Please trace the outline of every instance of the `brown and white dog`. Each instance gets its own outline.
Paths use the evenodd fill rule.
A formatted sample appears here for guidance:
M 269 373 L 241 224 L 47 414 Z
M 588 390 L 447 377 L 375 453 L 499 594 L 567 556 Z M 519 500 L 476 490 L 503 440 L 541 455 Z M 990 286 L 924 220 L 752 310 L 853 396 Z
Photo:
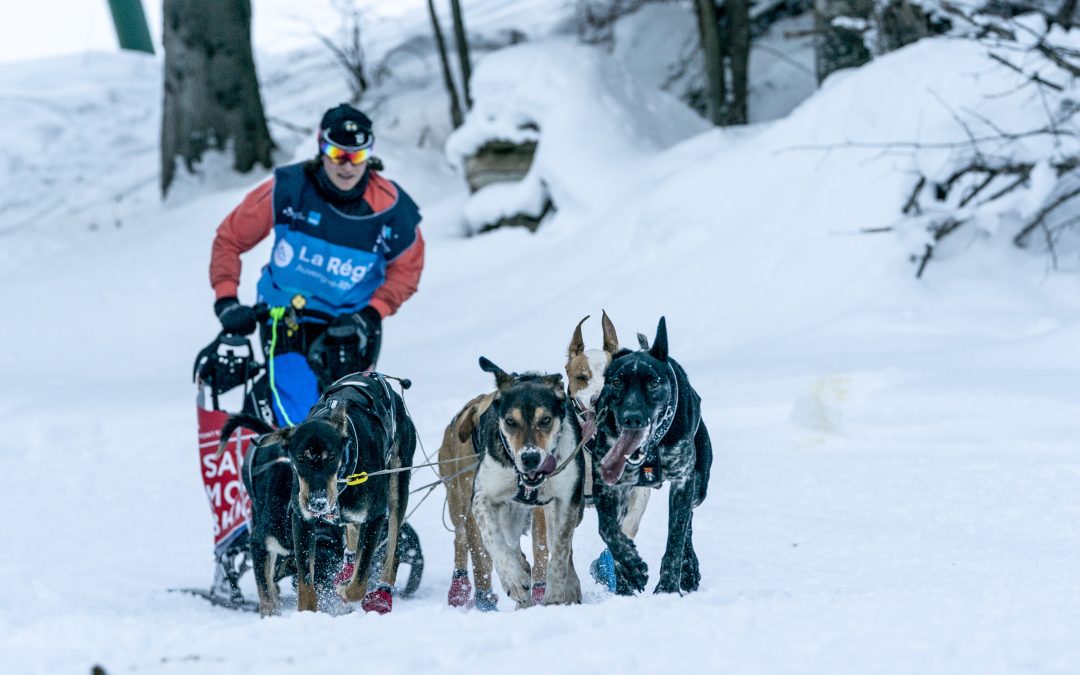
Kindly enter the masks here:
M 595 428 L 595 405 L 605 382 L 604 373 L 620 349 L 617 333 L 608 315 L 603 310 L 601 319 L 603 336 L 602 349 L 585 350 L 581 327 L 590 316 L 584 317 L 578 324 L 569 345 L 566 372 L 568 379 L 567 389 L 580 420 L 585 437 L 591 436 Z M 651 488 L 641 487 L 630 491 L 626 513 L 620 519 L 621 530 L 631 539 L 635 539 L 650 496 Z M 584 491 L 586 498 L 591 497 L 593 490 L 592 462 L 587 460 L 586 465 Z M 585 447 L 591 448 L 591 443 Z
M 483 413 L 487 411 L 495 397 L 495 391 L 476 397 L 468 402 L 447 427 L 438 454 L 440 476 L 445 482 L 449 515 L 454 529 L 454 570 L 448 595 L 448 605 L 465 607 L 473 590 L 468 577 L 468 564 L 471 556 L 475 588 L 475 606 L 482 611 L 496 610 L 497 597 L 491 588 L 491 559 L 482 541 L 477 523 L 472 511 L 473 485 L 479 460 L 473 441 L 473 434 Z M 535 602 L 543 601 L 547 563 L 547 538 L 543 507 L 537 507 L 532 510 L 532 542 L 533 546 L 532 595 Z

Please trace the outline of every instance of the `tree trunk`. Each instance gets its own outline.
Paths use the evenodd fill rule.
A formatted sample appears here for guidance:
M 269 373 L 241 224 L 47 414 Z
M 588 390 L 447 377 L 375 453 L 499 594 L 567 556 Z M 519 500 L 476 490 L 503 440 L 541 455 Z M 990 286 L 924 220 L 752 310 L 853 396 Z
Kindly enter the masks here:
M 443 70 L 444 82 L 450 101 L 450 114 L 453 128 L 459 128 L 463 123 L 463 116 L 456 87 L 453 79 L 445 42 L 435 9 L 433 0 L 427 0 L 433 31 Z
M 814 0 L 815 27 L 817 35 L 815 46 L 815 55 L 817 78 L 819 83 L 834 71 L 844 68 L 861 66 L 871 59 L 871 55 L 864 42 L 863 33 L 869 26 L 874 6 L 874 0 Z M 849 20 L 838 25 L 833 20 L 841 18 Z M 865 28 L 859 29 L 856 24 L 860 22 L 866 24 Z
M 232 147 L 234 169 L 241 173 L 249 171 L 258 163 L 270 169 L 274 145 L 269 133 L 260 96 L 251 47 L 251 0 L 163 0 L 165 73 L 161 150 L 161 187 L 164 196 L 175 177 L 177 160 L 182 160 L 188 171 L 195 173 L 204 153 L 212 149 L 222 151 Z
M 724 116 L 724 124 L 748 124 L 748 71 L 750 50 L 751 28 L 748 0 L 724 0 L 727 22 L 727 31 L 726 49 L 731 71 L 731 89 L 727 109 Z
M 890 52 L 928 36 L 930 32 L 928 13 L 922 8 L 911 4 L 906 0 L 891 0 L 886 3 L 876 3 L 875 20 L 878 30 L 878 42 L 877 49 L 879 53 Z
M 471 75 L 471 65 L 468 41 L 461 8 L 460 0 L 451 0 L 455 36 L 462 77 L 462 86 L 466 110 L 471 109 L 472 103 L 470 87 Z
M 1073 24 L 1073 18 L 1077 8 L 1077 0 L 1063 0 L 1062 4 L 1054 20 L 1066 31 L 1072 28 Z
M 725 97 L 726 85 L 720 34 L 716 11 L 713 0 L 695 0 L 700 39 L 705 65 L 705 105 L 706 115 L 711 122 L 716 125 L 722 124 L 725 105 Z

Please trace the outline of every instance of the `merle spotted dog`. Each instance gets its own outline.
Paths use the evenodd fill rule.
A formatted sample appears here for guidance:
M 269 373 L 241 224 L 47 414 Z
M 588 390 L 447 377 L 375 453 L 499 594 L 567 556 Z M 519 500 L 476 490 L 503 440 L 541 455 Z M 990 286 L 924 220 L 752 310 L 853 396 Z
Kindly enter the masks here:
M 620 528 L 620 521 L 627 511 L 632 490 L 639 485 L 658 486 L 665 481 L 670 483 L 668 535 L 655 592 L 697 591 L 700 581 L 699 563 L 692 542 L 692 510 L 705 500 L 712 460 L 711 441 L 700 412 L 700 397 L 690 384 L 683 368 L 669 356 L 665 318 L 660 319 L 652 349 L 620 352 L 606 370 L 605 383 L 598 400 L 596 451 L 593 455 L 594 473 L 600 477 L 595 486 L 600 535 L 613 554 L 616 574 L 616 593 L 625 594 L 644 590 L 648 577 L 648 567 L 639 555 L 633 542 Z
M 543 506 L 549 551 L 543 605 L 581 603 L 580 581 L 573 565 L 572 536 L 583 515 L 582 483 L 584 460 L 580 448 L 580 428 L 570 406 L 560 375 L 508 374 L 482 356 L 480 362 L 482 369 L 495 375 L 497 390 L 490 406 L 481 416 L 474 432 L 474 445 L 481 459 L 474 480 L 472 508 L 482 539 L 507 594 L 522 608 L 535 604 L 531 591 L 531 569 L 520 547 L 520 540 L 533 509 Z
M 384 613 L 391 611 L 398 538 L 408 502 L 409 471 L 371 476 L 359 484 L 355 476 L 411 466 L 416 444 L 416 431 L 399 395 L 391 389 L 381 375 L 357 373 L 332 384 L 318 400 L 307 418 L 297 426 L 275 430 L 259 438 L 256 448 L 267 456 L 245 464 L 254 468 L 247 480 L 253 501 L 252 555 L 262 615 L 279 612 L 274 576 L 274 559 L 267 554 L 293 555 L 297 574 L 298 610 L 317 610 L 325 582 L 341 567 L 342 527 L 348 527 L 358 542 L 357 561 L 350 581 L 338 591 L 348 601 L 362 600 L 363 610 Z M 377 588 L 367 593 L 369 567 L 379 543 L 380 530 L 387 520 L 389 525 L 386 558 Z M 288 480 L 283 477 L 282 467 L 290 467 Z M 265 474 L 253 474 L 265 466 Z

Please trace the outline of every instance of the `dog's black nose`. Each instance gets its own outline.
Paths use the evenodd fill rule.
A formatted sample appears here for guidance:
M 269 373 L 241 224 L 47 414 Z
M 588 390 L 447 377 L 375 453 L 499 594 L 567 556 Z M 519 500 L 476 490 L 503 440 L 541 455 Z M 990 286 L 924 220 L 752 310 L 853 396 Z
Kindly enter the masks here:
M 639 411 L 625 411 L 620 416 L 620 426 L 625 429 L 639 429 L 643 428 L 647 425 L 648 421 L 647 415 Z
M 536 451 L 527 451 L 522 453 L 520 457 L 522 466 L 525 471 L 531 473 L 536 471 L 540 467 L 541 461 L 541 454 Z
M 309 509 L 315 513 L 322 513 L 326 511 L 328 507 L 328 498 L 324 496 L 318 496 L 309 498 Z

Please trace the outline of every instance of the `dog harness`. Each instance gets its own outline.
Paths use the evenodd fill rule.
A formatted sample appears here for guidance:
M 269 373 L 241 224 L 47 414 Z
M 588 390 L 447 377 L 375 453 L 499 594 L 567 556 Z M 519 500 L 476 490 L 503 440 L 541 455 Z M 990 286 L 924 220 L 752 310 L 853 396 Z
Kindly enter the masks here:
M 670 429 L 673 423 L 677 409 L 679 397 L 679 390 L 678 379 L 669 361 L 667 365 L 673 384 L 673 393 L 670 404 L 664 410 L 646 442 L 646 457 L 638 468 L 638 475 L 635 485 L 652 487 L 658 489 L 662 483 L 662 474 L 660 456 L 657 448 L 660 442 Z
M 378 422 L 383 431 L 384 465 L 388 465 L 393 451 L 393 440 L 396 436 L 396 411 L 395 398 L 383 375 L 376 372 L 366 374 L 346 376 L 329 386 L 321 398 L 327 402 L 320 408 L 312 412 L 311 417 L 326 415 L 338 405 L 346 404 L 366 413 Z M 351 417 L 346 415 L 352 435 L 346 443 L 345 450 L 346 456 L 339 470 L 337 479 L 341 491 L 364 481 L 353 480 L 359 459 L 359 438 Z

